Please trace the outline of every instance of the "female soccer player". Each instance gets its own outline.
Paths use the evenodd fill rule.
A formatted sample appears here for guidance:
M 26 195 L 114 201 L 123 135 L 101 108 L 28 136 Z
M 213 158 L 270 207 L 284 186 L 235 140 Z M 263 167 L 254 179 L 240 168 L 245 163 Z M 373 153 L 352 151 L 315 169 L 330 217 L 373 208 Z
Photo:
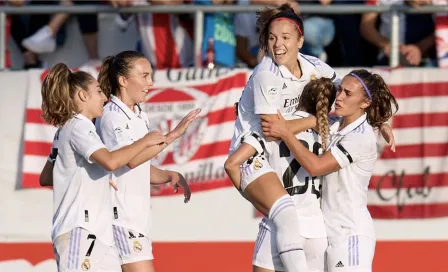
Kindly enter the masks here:
M 259 152 L 266 152 L 269 164 L 275 171 L 293 200 L 297 211 L 301 229 L 295 230 L 300 234 L 309 271 L 318 272 L 323 272 L 325 251 L 328 246 L 323 217 L 320 207 L 320 190 L 321 184 L 320 177 L 311 177 L 300 165 L 283 142 L 267 141 L 262 140 L 258 135 L 245 136 L 242 146 L 229 157 L 227 169 L 236 184 L 240 183 L 239 178 L 240 165 Z M 328 122 L 327 117 L 336 95 L 335 87 L 331 80 L 326 78 L 320 78 L 309 82 L 305 87 L 301 96 L 297 111 L 289 119 L 302 119 L 307 117 L 311 114 L 317 116 L 318 122 L 317 126 L 322 135 L 322 148 L 325 148 L 328 137 Z M 253 258 L 254 271 L 285 271 L 279 256 L 279 252 L 275 243 L 277 230 L 271 221 L 264 217 L 261 222 Z M 321 142 L 316 131 L 311 128 L 296 135 L 297 140 L 316 155 L 321 153 Z M 242 166 L 242 178 L 245 179 L 245 166 Z
M 313 78 L 327 77 L 337 81 L 337 76 L 334 70 L 318 59 L 298 53 L 303 44 L 303 22 L 287 3 L 275 9 L 266 9 L 259 14 L 258 23 L 260 30 L 259 40 L 261 49 L 266 55 L 255 69 L 244 90 L 238 106 L 238 115 L 230 149 L 230 154 L 234 153 L 240 146 L 242 139 L 255 131 L 261 134 L 260 121 L 260 115 L 276 115 L 278 108 L 283 115 L 292 115 L 298 104 L 300 96 L 305 85 Z M 241 184 L 235 184 L 251 201 L 257 209 L 272 220 L 277 229 L 277 245 L 282 262 L 288 272 L 307 271 L 306 262 L 300 235 L 298 218 L 294 203 L 279 181 L 274 171 L 262 155 L 258 154 L 255 158 L 249 160 L 245 168 L 246 174 L 244 179 L 241 179 Z M 315 126 L 315 118 L 307 118 L 311 123 L 309 127 Z
M 330 128 L 330 137 L 326 151 L 321 157 L 316 155 L 296 142 L 294 135 L 286 126 L 283 118 L 279 113 L 276 122 L 263 122 L 263 128 L 266 134 L 272 137 L 281 138 L 291 151 L 298 162 L 313 176 L 324 175 L 322 209 L 325 221 L 329 244 L 327 251 L 327 264 L 329 271 L 372 271 L 372 264 L 375 248 L 375 238 L 373 222 L 367 207 L 367 198 L 368 186 L 377 156 L 376 136 L 372 128 L 378 128 L 394 114 L 393 108 L 398 109 L 398 105 L 381 76 L 369 72 L 365 70 L 354 70 L 344 77 L 338 91 L 335 104 L 335 115 L 341 117 L 334 121 Z
M 96 132 L 92 120 L 101 116 L 106 98 L 100 89 L 97 81 L 90 75 L 81 71 L 72 73 L 65 64 L 59 63 L 50 70 L 42 85 L 42 108 L 44 120 L 49 124 L 59 127 L 57 135 L 58 157 L 55 163 L 53 172 L 54 194 L 54 211 L 52 233 L 53 244 L 59 271 L 84 271 L 92 269 L 94 271 L 120 271 L 116 250 L 113 246 L 112 220 L 110 215 L 111 201 L 107 171 L 112 171 L 121 167 L 126 164 L 144 148 L 164 142 L 166 137 L 157 133 L 149 133 L 132 145 L 118 151 L 109 152 L 100 139 Z
M 126 165 L 113 172 L 113 179 L 117 181 L 118 191 L 113 191 L 113 225 L 115 241 L 118 247 L 124 272 L 133 272 L 140 271 L 149 272 L 154 271 L 151 236 L 150 186 L 149 181 L 153 184 L 171 183 L 182 188 L 185 196 L 185 202 L 189 201 L 191 194 L 190 190 L 183 176 L 177 172 L 162 170 L 150 164 L 150 159 L 159 153 L 169 144 L 184 134 L 190 123 L 198 116 L 200 109 L 196 109 L 187 114 L 174 130 L 167 134 L 165 143 L 144 149 Z M 153 86 L 151 65 L 145 56 L 135 51 L 124 51 L 114 56 L 107 57 L 104 61 L 98 77 L 102 89 L 111 100 L 104 107 L 105 111 L 102 117 L 95 122 L 99 134 L 106 146 L 112 150 L 116 150 L 129 145 L 143 137 L 150 130 L 149 121 L 146 113 L 141 110 L 139 103 L 146 101 L 146 95 L 149 89 Z

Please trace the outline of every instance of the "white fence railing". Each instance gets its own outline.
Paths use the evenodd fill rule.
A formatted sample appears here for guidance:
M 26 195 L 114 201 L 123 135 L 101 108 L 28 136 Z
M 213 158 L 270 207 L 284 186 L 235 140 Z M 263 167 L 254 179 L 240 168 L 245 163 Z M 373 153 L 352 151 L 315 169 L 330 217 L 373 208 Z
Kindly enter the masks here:
M 60 12 L 72 14 L 103 13 L 140 13 L 144 12 L 157 13 L 190 13 L 194 14 L 195 29 L 194 34 L 195 65 L 200 66 L 200 58 L 203 35 L 203 25 L 204 13 L 227 12 L 231 13 L 246 12 L 254 12 L 266 7 L 262 5 L 212 5 L 208 6 L 204 5 L 157 5 L 135 6 L 123 8 L 115 8 L 111 6 L 97 5 L 67 6 L 40 5 L 38 6 L 25 6 L 21 7 L 9 6 L 0 6 L 0 69 L 5 69 L 5 55 L 6 49 L 5 34 L 6 14 L 39 14 L 58 13 Z M 391 35 L 390 39 L 391 43 L 391 52 L 389 66 L 394 67 L 398 66 L 399 62 L 399 18 L 399 13 L 431 13 L 448 12 L 448 5 L 428 6 L 423 6 L 419 8 L 413 8 L 406 6 L 391 5 L 377 6 L 369 6 L 361 4 L 337 5 L 324 6 L 303 4 L 299 7 L 302 14 L 356 14 L 370 12 L 376 12 L 383 13 L 388 12 L 392 14 Z

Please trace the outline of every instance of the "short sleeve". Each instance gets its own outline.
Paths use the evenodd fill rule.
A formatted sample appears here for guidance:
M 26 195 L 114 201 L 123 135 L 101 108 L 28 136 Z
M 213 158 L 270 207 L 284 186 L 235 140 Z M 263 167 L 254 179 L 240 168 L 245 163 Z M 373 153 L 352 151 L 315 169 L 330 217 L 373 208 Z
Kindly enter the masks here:
M 372 151 L 369 141 L 365 141 L 362 135 L 356 134 L 349 134 L 344 136 L 340 142 L 335 145 L 331 147 L 331 153 L 337 161 L 341 168 L 348 166 L 349 164 L 358 162 L 365 157 L 369 157 Z
M 342 79 L 341 77 L 334 69 L 324 62 L 321 61 L 319 66 L 316 66 L 317 69 L 320 70 L 320 73 L 322 77 L 328 78 L 332 80 L 334 84 L 339 85 Z
M 90 159 L 90 157 L 94 152 L 98 150 L 106 147 L 101 140 L 93 124 L 88 121 L 84 120 L 80 120 L 77 124 L 74 125 L 70 139 L 70 142 L 74 151 L 83 157 L 90 163 L 94 163 Z
M 263 71 L 255 75 L 253 79 L 254 108 L 256 114 L 277 114 L 277 110 L 278 110 L 281 103 L 281 94 L 282 86 L 277 77 L 271 72 L 267 71 Z
M 127 122 L 126 117 L 117 112 L 109 112 L 101 118 L 99 127 L 101 136 L 104 143 L 108 149 L 112 151 L 117 150 L 125 146 L 129 145 L 133 143 L 133 141 L 128 132 Z

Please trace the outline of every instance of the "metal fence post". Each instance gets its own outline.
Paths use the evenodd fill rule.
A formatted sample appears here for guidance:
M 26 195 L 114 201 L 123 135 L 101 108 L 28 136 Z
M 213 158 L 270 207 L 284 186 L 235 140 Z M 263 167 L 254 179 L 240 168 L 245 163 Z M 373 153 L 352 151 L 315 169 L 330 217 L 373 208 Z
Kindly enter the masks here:
M 204 20 L 204 12 L 200 10 L 196 10 L 195 13 L 194 24 L 195 22 L 194 31 L 194 57 L 195 67 L 198 68 L 202 66 L 202 58 L 201 54 L 202 50 L 203 30 Z
M 389 66 L 392 68 L 397 67 L 399 64 L 400 56 L 399 52 L 400 36 L 400 29 L 399 14 L 397 10 L 396 9 L 392 9 L 391 14 L 391 30 L 390 43 L 390 47 Z
M 6 50 L 6 15 L 4 12 L 0 12 L 0 70 L 4 70 L 6 66 L 5 58 Z

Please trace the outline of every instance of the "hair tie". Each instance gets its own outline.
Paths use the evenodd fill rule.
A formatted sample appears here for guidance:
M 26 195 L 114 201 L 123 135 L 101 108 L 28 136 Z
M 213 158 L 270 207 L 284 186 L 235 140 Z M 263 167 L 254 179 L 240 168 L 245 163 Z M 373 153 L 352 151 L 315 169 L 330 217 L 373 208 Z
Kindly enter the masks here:
M 362 79 L 357 75 L 353 73 L 350 73 L 348 74 L 356 78 L 361 84 L 364 88 L 368 96 L 370 101 L 372 101 L 372 97 L 370 91 L 367 87 Z

